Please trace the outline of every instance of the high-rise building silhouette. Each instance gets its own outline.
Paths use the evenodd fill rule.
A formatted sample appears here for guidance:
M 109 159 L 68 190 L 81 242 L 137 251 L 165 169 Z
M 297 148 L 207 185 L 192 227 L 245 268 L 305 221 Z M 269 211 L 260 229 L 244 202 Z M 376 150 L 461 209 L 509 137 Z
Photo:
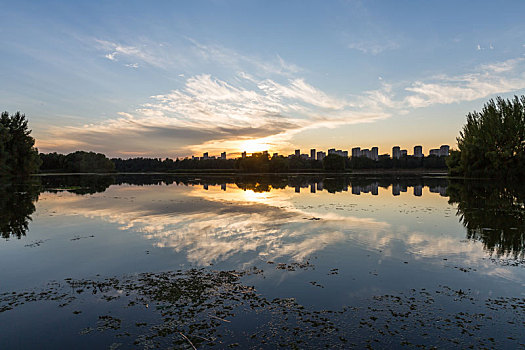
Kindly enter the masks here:
M 371 159 L 376 160 L 377 162 L 378 158 L 379 154 L 378 155 L 379 151 L 378 153 L 378 147 L 372 147 L 371 150 Z
M 414 146 L 414 157 L 420 158 L 423 157 L 422 146 L 418 145 L 419 146 Z
M 395 197 L 396 196 L 400 195 L 401 189 L 400 184 L 397 183 L 392 185 L 392 193 Z
M 448 156 L 449 154 L 449 146 L 447 145 L 441 145 L 440 150 L 440 156 Z
M 392 149 L 392 158 L 395 159 L 399 159 L 401 156 L 401 151 L 399 146 L 394 146 Z

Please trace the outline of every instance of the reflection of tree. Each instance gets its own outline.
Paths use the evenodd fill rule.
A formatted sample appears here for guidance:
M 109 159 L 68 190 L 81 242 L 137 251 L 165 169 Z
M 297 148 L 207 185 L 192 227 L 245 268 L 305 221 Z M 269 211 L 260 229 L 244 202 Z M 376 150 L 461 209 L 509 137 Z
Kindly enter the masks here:
M 51 175 L 42 177 L 42 183 L 45 190 L 51 192 L 62 190 L 78 194 L 91 194 L 105 191 L 109 186 L 126 184 L 138 186 L 159 185 L 169 185 L 173 184 L 189 186 L 195 185 L 214 186 L 224 186 L 228 184 L 234 184 L 239 188 L 245 190 L 251 190 L 255 192 L 268 192 L 274 189 L 284 189 L 288 187 L 299 189 L 314 186 L 319 189 L 324 189 L 331 193 L 346 191 L 351 187 L 363 188 L 369 186 L 387 188 L 393 184 L 398 185 L 402 188 L 418 186 L 423 187 L 427 186 L 433 189 L 445 189 L 448 182 L 445 178 L 426 178 L 419 176 L 392 177 L 388 176 L 363 177 L 344 175 L 339 176 L 335 175 L 326 176 L 322 174 L 308 175 L 303 174 L 285 175 L 211 175 L 207 174 L 197 175 L 151 174 L 119 174 L 117 175 Z
M 449 204 L 457 203 L 458 209 L 457 214 L 467 230 L 467 237 L 471 239 L 480 240 L 487 250 L 498 255 L 511 255 L 515 258 L 523 258 L 525 250 L 525 186 L 503 187 L 477 182 L 452 182 L 448 189 Z
M 83 175 L 68 175 L 66 176 L 46 176 L 42 177 L 42 183 L 46 191 L 53 192 L 61 190 L 66 190 L 70 192 L 83 195 L 86 194 L 92 194 L 105 191 L 109 186 L 115 183 L 115 176 Z
M 238 177 L 234 179 L 236 184 L 240 189 L 247 190 L 251 190 L 255 192 L 268 192 L 272 189 L 284 188 L 287 186 L 288 182 L 286 177 L 274 176 L 246 176 L 244 177 Z M 233 179 L 230 179 L 225 182 L 229 182 Z
M 40 191 L 40 187 L 39 183 L 31 182 L 32 183 L 14 184 L 6 184 L 0 185 L 0 234 L 2 238 L 7 239 L 12 236 L 19 238 L 26 235 L 31 215 L 35 210 L 34 202 L 37 201 Z

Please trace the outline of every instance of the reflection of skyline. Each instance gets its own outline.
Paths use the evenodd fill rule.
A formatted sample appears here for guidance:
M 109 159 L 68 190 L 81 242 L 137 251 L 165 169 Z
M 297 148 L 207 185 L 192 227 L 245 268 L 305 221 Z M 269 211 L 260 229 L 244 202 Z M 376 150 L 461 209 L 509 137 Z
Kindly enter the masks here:
M 268 177 L 263 176 L 231 177 L 209 176 L 176 176 L 161 174 L 134 176 L 97 176 L 45 177 L 41 179 L 42 186 L 32 187 L 35 197 L 28 204 L 34 203 L 42 188 L 47 191 L 39 196 L 52 200 L 43 204 L 64 215 L 81 215 L 117 224 L 120 230 L 134 230 L 155 241 L 155 245 L 169 247 L 187 252 L 197 262 L 224 260 L 239 252 L 278 256 L 286 251 L 294 260 L 347 239 L 365 241 L 367 246 L 379 245 L 384 248 L 397 238 L 410 246 L 408 250 L 424 256 L 434 256 L 436 251 L 457 250 L 453 243 L 458 238 L 450 236 L 445 244 L 443 236 L 437 241 L 414 224 L 415 231 L 398 234 L 385 231 L 399 212 L 414 213 L 411 219 L 397 216 L 399 227 L 414 223 L 424 223 L 437 217 L 420 218 L 423 207 L 434 211 L 444 207 L 441 197 L 449 191 L 450 203 L 457 203 L 457 215 L 467 230 L 467 238 L 473 241 L 481 241 L 489 253 L 496 252 L 498 256 L 510 253 L 521 257 L 525 248 L 523 244 L 524 227 L 523 222 L 523 191 L 519 189 L 507 189 L 468 181 L 463 184 L 455 182 L 448 188 L 448 181 L 442 178 L 368 179 L 353 177 L 300 176 Z M 23 224 L 3 227 L 2 232 L 13 232 L 9 227 L 20 227 L 18 237 L 25 235 L 32 210 L 26 213 L 19 212 L 9 201 L 12 195 L 0 196 L 0 204 L 4 209 L 0 216 L 6 222 Z M 369 204 L 365 208 L 357 209 L 356 202 Z M 285 242 L 290 236 L 299 240 L 295 243 Z M 378 210 L 390 216 L 373 215 Z M 22 196 L 32 191 L 16 191 Z M 401 208 L 407 205 L 415 209 L 408 210 Z M 318 237 L 309 241 L 308 236 Z
M 406 189 L 405 197 L 392 196 L 390 187 L 381 189 L 378 181 L 369 181 L 351 186 L 354 191 L 358 189 L 369 197 L 352 195 L 350 190 L 335 196 L 325 190 L 317 191 L 319 185 L 323 186 L 333 180 L 300 184 L 299 188 L 308 190 L 295 195 L 295 187 L 281 185 L 279 189 L 257 181 L 218 183 L 205 187 L 202 178 L 192 183 L 164 186 L 113 186 L 104 193 L 85 196 L 70 194 L 45 194 L 46 200 L 40 201 L 51 211 L 60 212 L 64 215 L 78 215 L 113 223 L 118 229 L 136 231 L 158 248 L 168 248 L 183 255 L 191 264 L 204 265 L 234 259 L 241 264 L 249 264 L 256 260 L 273 260 L 282 258 L 293 261 L 302 261 L 324 250 L 347 246 L 355 246 L 370 250 L 380 249 L 386 257 L 406 254 L 429 259 L 444 255 L 454 255 L 466 262 L 478 261 L 486 256 L 482 242 L 470 241 L 460 242 L 463 234 L 454 217 L 446 219 L 449 206 L 440 196 L 432 195 L 430 190 L 422 192 L 422 200 L 412 201 L 409 184 L 399 184 L 399 190 Z M 447 225 L 443 219 L 450 224 L 448 235 L 438 231 Z M 423 191 L 423 184 L 413 186 L 414 192 Z M 435 229 L 432 223 L 438 217 L 441 223 Z M 310 195 L 313 188 L 317 196 Z M 416 220 L 425 224 L 421 227 Z M 433 191 L 440 189 L 435 185 Z M 379 195 L 372 195 L 377 190 Z
M 382 189 L 389 191 L 396 196 L 413 188 L 413 195 L 417 197 L 421 196 L 424 189 L 428 187 L 429 193 L 437 193 L 445 197 L 448 184 L 448 179 L 440 177 L 384 177 L 372 178 L 354 177 L 346 175 L 339 176 L 335 175 L 265 175 L 261 176 L 249 175 L 233 175 L 229 176 L 213 175 L 196 176 L 192 175 L 170 175 L 166 174 L 146 175 L 127 175 L 104 176 L 48 176 L 42 178 L 44 187 L 50 192 L 65 187 L 68 191 L 81 194 L 88 193 L 103 192 L 110 186 L 114 184 L 120 185 L 124 184 L 135 185 L 167 185 L 174 184 L 188 186 L 202 186 L 203 191 L 215 186 L 220 186 L 221 190 L 226 191 L 229 185 L 234 185 L 238 188 L 245 190 L 252 190 L 256 192 L 268 192 L 276 189 L 293 188 L 295 193 L 303 193 L 308 192 L 313 194 L 324 191 L 331 193 L 344 192 L 350 191 L 353 195 L 368 194 L 377 196 Z
M 395 183 L 388 187 L 382 186 L 377 181 L 364 185 L 351 183 L 343 186 L 338 190 L 333 192 L 350 192 L 354 195 L 369 194 L 375 196 L 379 195 L 379 189 L 382 187 L 386 190 L 391 187 L 391 192 L 393 196 L 397 196 L 403 193 L 409 192 L 412 187 L 413 196 L 417 197 L 421 197 L 424 189 L 427 188 L 429 193 L 436 193 L 443 197 L 447 197 L 447 185 L 432 185 L 426 186 L 419 184 L 410 185 Z M 315 182 L 293 186 L 294 192 L 297 193 L 309 193 L 314 194 L 325 190 L 322 180 L 318 182 Z M 227 189 L 227 183 L 223 183 L 215 186 L 220 186 L 221 190 L 226 191 Z M 201 185 L 203 190 L 208 190 L 211 186 L 205 183 Z M 273 189 L 270 185 L 265 191 L 269 192 Z M 255 186 L 256 188 L 259 184 L 257 182 Z M 191 186 L 195 186 L 193 183 Z M 244 190 L 248 190 L 246 187 Z

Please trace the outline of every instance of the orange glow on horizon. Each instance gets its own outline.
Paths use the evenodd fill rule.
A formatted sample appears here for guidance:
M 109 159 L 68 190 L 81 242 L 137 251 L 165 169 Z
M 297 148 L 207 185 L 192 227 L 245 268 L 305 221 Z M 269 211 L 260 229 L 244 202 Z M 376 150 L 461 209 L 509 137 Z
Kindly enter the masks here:
M 265 151 L 269 151 L 269 149 L 271 145 L 264 141 L 259 139 L 255 139 L 251 140 L 247 140 L 242 143 L 240 147 L 242 151 L 246 151 L 248 153 L 253 153 Z

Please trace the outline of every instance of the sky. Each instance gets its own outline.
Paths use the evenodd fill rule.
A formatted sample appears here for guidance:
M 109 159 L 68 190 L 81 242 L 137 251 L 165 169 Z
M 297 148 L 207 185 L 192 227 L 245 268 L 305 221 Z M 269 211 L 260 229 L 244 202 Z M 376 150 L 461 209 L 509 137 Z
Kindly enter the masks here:
M 67 153 L 77 150 L 101 152 L 111 157 L 184 157 L 208 152 L 214 156 L 225 150 L 232 157 L 245 150 L 249 153 L 263 150 L 288 154 L 299 148 L 306 154 L 311 147 L 319 150 L 379 147 L 379 154 L 390 153 L 393 146 L 398 145 L 412 153 L 413 146 L 422 144 L 424 153 L 443 144 L 456 145 L 456 139 L 468 113 L 480 110 L 489 99 L 525 94 L 525 1 L 519 1 L 260 1 L 59 1 L 0 1 L 0 109 L 13 113 L 19 111 L 26 114 L 39 151 Z

